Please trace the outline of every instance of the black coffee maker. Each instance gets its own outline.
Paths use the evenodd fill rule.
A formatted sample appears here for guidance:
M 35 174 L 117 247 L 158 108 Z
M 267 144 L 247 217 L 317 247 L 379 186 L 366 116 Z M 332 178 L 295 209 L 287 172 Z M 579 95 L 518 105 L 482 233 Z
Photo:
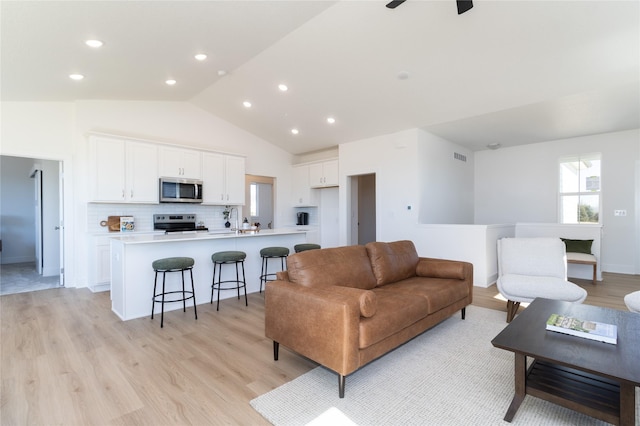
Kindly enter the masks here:
M 308 225 L 309 218 L 309 214 L 306 212 L 298 212 L 297 215 L 297 225 Z

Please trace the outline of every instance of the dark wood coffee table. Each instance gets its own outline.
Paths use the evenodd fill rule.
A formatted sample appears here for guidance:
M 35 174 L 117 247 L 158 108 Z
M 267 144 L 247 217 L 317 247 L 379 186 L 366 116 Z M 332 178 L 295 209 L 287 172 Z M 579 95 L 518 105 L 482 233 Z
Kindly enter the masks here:
M 515 395 L 503 420 L 512 421 L 520 405 L 527 394 L 555 403 L 616 425 L 635 425 L 635 387 L 640 385 L 640 314 L 592 306 L 538 298 L 534 301 L 491 341 L 494 346 L 515 353 Z M 545 326 L 548 318 L 553 313 L 618 325 L 617 345 L 614 345 L 546 330 Z M 527 369 L 527 356 L 535 359 Z

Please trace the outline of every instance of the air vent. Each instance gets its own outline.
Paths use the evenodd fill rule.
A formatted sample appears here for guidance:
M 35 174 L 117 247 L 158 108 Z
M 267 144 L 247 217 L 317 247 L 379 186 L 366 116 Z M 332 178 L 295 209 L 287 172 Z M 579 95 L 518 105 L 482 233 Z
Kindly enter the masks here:
M 466 155 L 461 154 L 456 152 L 454 152 L 454 159 L 459 160 L 465 162 L 467 161 Z

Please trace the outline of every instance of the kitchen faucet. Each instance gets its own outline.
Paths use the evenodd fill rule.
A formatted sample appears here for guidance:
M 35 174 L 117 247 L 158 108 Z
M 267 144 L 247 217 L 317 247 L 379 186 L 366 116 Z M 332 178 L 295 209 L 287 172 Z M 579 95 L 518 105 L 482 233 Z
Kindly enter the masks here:
M 235 225 L 234 230 L 237 232 L 239 229 L 239 213 L 237 207 L 231 207 L 229 214 L 229 217 L 231 217 L 233 213 L 234 209 L 236 213 L 235 220 Z

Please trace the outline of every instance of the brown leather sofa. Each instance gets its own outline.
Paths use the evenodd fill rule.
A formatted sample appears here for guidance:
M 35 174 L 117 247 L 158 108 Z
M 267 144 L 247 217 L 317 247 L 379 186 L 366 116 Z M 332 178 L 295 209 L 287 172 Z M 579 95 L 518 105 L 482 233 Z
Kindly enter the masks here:
M 412 241 L 398 241 L 389 243 L 376 242 L 361 246 L 350 246 L 307 251 L 289 255 L 287 262 L 287 271 L 278 273 L 278 280 L 270 282 L 266 287 L 265 306 L 265 336 L 273 340 L 274 359 L 278 360 L 278 352 L 280 344 L 338 373 L 340 398 L 344 397 L 345 377 L 364 365 L 397 347 L 461 310 L 463 320 L 466 306 L 472 303 L 473 265 L 466 262 L 419 257 Z

